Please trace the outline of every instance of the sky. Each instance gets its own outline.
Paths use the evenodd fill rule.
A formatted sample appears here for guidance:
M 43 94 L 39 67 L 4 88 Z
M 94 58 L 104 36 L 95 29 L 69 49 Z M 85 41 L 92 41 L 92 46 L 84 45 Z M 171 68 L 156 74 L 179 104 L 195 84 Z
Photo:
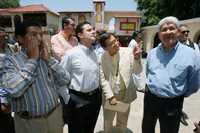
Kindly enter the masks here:
M 93 5 L 92 0 L 20 0 L 20 5 L 23 6 L 33 4 L 43 4 L 48 8 L 51 10 L 58 12 L 61 11 L 92 11 L 93 9 Z M 106 0 L 106 7 L 105 7 L 107 11 L 117 11 L 115 10 L 124 11 L 135 11 L 137 6 L 136 2 L 133 0 Z

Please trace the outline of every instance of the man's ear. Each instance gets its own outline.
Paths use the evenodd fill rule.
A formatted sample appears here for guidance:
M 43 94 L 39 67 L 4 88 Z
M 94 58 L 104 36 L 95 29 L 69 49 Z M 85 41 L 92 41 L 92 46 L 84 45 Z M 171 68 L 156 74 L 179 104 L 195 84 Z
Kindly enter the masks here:
M 83 37 L 82 33 L 78 33 L 77 35 L 81 40 Z

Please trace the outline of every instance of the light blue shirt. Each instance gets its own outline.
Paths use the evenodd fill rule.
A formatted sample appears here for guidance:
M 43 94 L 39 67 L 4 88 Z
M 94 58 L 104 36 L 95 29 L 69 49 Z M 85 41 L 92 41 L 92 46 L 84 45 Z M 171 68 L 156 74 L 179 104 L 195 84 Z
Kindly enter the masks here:
M 85 46 L 81 44 L 79 44 L 79 45 L 68 52 L 65 55 L 61 62 L 61 64 L 64 68 L 66 70 L 70 73 L 70 80 L 69 89 L 72 89 L 84 93 L 92 91 L 97 88 L 99 87 L 99 80 L 100 82 L 99 75 L 99 66 L 97 58 L 97 56 L 95 53 L 93 48 L 90 48 L 90 49 Z
M 161 43 L 159 46 L 151 50 L 148 55 L 147 60 L 147 84 L 151 92 L 159 97 L 167 97 L 172 98 L 178 96 L 188 96 L 195 92 L 199 89 L 200 85 L 200 61 L 199 57 L 195 54 L 194 50 L 178 42 L 174 48 L 172 48 L 169 52 L 165 52 Z

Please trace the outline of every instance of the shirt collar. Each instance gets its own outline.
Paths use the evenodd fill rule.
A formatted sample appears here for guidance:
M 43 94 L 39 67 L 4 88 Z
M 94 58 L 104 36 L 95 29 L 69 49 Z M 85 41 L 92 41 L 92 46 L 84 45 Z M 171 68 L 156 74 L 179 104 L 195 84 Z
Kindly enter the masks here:
M 84 45 L 80 43 L 78 45 L 81 49 L 87 53 L 89 53 L 93 51 L 94 49 L 92 46 L 89 48 Z
M 176 42 L 176 44 L 168 53 L 170 53 L 177 50 L 177 49 L 180 44 L 180 42 Z M 160 50 L 163 50 L 161 51 L 166 53 L 165 51 L 162 43 L 161 42 L 158 46 Z

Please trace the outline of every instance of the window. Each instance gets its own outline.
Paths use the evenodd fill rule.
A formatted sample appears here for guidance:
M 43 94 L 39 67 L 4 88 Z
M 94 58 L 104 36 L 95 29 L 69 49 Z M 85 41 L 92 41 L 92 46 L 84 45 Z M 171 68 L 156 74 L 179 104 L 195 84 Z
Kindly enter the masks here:
M 120 22 L 120 30 L 124 30 L 131 31 L 135 30 L 136 26 L 136 22 Z
M 3 27 L 12 27 L 12 25 L 11 16 L 0 16 L 0 18 L 1 22 L 0 20 L 0 26 Z

